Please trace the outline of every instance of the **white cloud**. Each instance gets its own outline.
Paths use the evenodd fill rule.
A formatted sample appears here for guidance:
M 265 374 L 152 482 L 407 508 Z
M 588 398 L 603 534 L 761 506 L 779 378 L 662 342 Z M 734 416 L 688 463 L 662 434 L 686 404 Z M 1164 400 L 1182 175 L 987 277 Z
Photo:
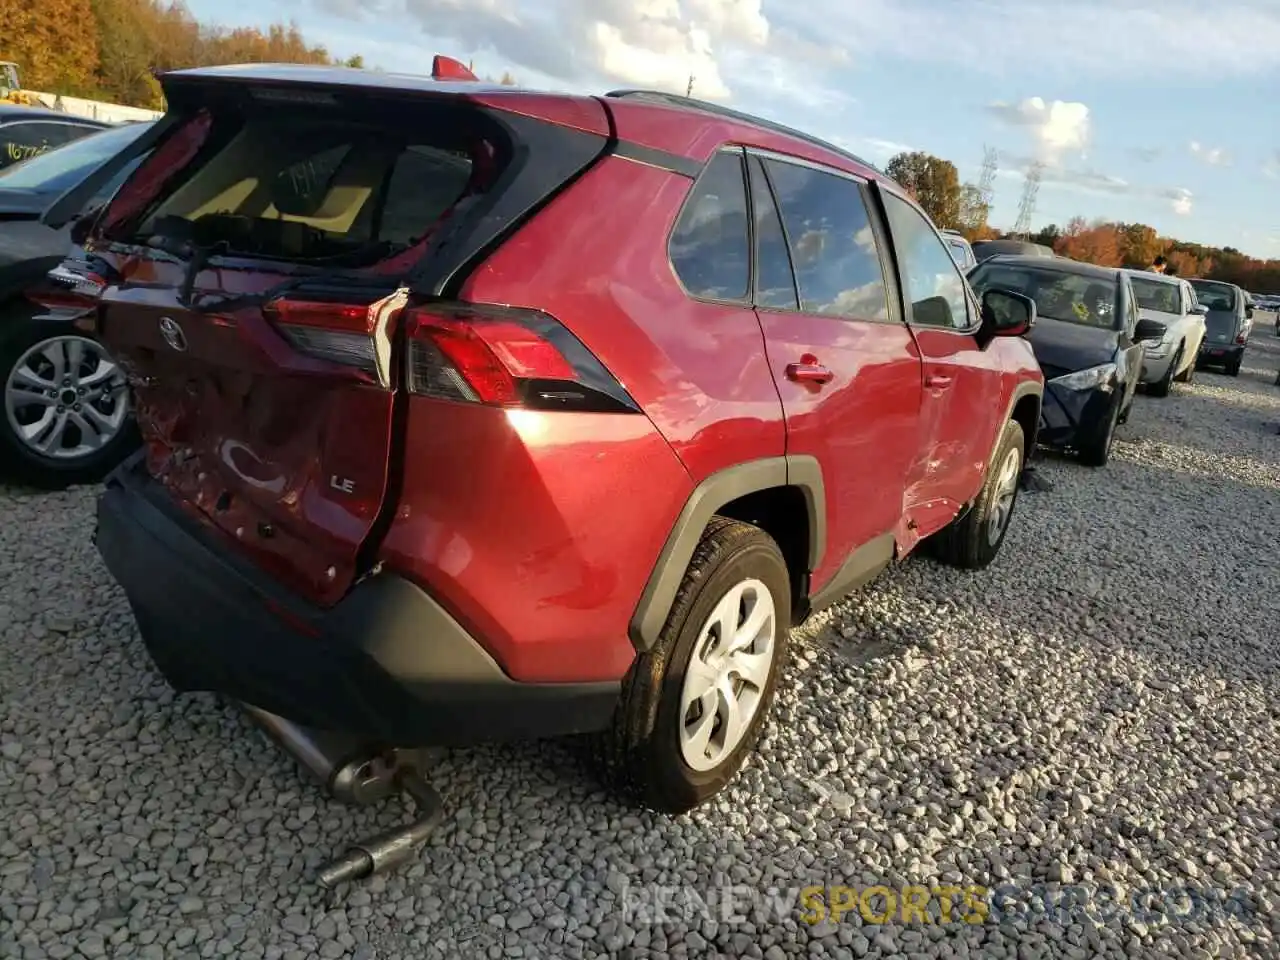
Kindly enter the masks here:
M 1172 209 L 1175 214 L 1182 216 L 1190 215 L 1193 208 L 1193 193 L 1185 188 L 1177 188 L 1165 192 L 1165 197 L 1171 201 Z
M 1090 131 L 1090 110 L 1084 103 L 1055 100 L 1049 103 L 1037 95 L 1015 103 L 996 102 L 987 107 L 989 113 L 1006 123 L 1025 128 L 1031 133 L 1038 156 L 1047 163 L 1057 162 L 1065 153 L 1083 154 L 1088 146 Z
M 998 75 L 1010 75 L 1032 69 L 1039 78 L 1078 82 L 1083 75 L 1091 80 L 1164 81 L 1175 63 L 1180 81 L 1263 76 L 1278 71 L 1275 57 L 1253 56 L 1241 51 L 1280 49 L 1280 6 L 1269 0 L 1073 0 L 1068 7 L 1055 0 L 816 0 L 794 6 L 786 14 L 786 24 L 813 37 L 842 37 L 855 53 L 872 52 L 929 65 L 950 64 Z
M 556 80 L 597 88 L 610 85 L 641 86 L 684 93 L 692 76 L 695 96 L 707 99 L 727 99 L 733 92 L 725 76 L 725 63 L 744 56 L 760 70 L 772 70 L 780 86 L 802 89 L 798 81 L 783 73 L 789 65 L 778 51 L 813 48 L 811 43 L 784 31 L 777 38 L 760 0 L 315 0 L 328 11 L 352 19 L 376 16 L 382 19 L 401 17 L 417 22 L 430 37 L 457 42 L 464 54 L 493 52 L 514 66 Z
M 1189 151 L 1195 157 L 1212 166 L 1230 166 L 1231 158 L 1223 148 L 1210 148 L 1194 140 L 1189 143 Z

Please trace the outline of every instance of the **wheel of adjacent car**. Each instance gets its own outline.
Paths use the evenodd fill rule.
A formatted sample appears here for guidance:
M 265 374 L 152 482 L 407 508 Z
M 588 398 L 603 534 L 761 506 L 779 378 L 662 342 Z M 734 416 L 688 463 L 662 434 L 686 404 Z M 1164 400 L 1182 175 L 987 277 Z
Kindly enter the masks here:
M 1150 385 L 1149 392 L 1151 396 L 1159 398 L 1167 397 L 1171 391 L 1177 369 L 1182 357 L 1182 347 L 1179 346 L 1164 376 L 1154 384 Z
M 613 779 L 649 807 L 671 814 L 683 813 L 711 797 L 735 776 L 753 748 L 770 709 L 779 676 L 786 662 L 791 605 L 790 576 L 775 540 L 753 525 L 718 517 L 709 524 L 695 552 L 665 626 L 654 648 L 638 657 L 625 682 L 614 724 L 603 740 L 604 760 Z
M 1016 504 L 1025 456 L 1025 437 L 1021 425 L 1015 421 L 1009 421 L 1004 427 L 995 455 L 990 464 L 982 487 L 974 504 L 933 537 L 934 554 L 943 562 L 965 569 L 981 569 L 991 563 L 998 553 L 1006 535 Z
M 1094 435 L 1081 442 L 1078 447 L 1079 460 L 1085 465 L 1093 467 L 1103 467 L 1109 461 L 1113 446 L 1118 423 L 1121 400 L 1117 397 L 1111 404 L 1110 411 L 1100 428 Z
M 100 342 L 67 324 L 51 324 L 20 313 L 0 321 L 0 373 L 4 386 L 4 410 L 0 422 L 0 454 L 5 472 L 13 479 L 45 489 L 98 481 L 136 446 L 138 440 L 130 409 L 130 397 L 124 377 Z
M 1234 377 L 1238 377 L 1241 369 L 1242 361 L 1243 360 L 1237 359 L 1228 364 L 1225 369 L 1225 373 L 1229 376 Z
M 1174 378 L 1176 382 L 1187 384 L 1194 383 L 1197 369 L 1197 363 L 1193 361 L 1188 364 L 1186 368 Z

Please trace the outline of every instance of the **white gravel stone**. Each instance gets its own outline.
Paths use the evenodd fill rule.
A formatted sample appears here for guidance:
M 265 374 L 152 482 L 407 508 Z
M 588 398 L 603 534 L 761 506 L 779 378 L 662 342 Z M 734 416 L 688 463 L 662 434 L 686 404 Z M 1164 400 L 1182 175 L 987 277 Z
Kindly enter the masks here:
M 95 490 L 46 495 L 0 490 L 0 957 L 165 957 L 360 958 L 688 956 L 813 957 L 1280 956 L 1274 912 L 1280 897 L 1280 633 L 1280 390 L 1273 386 L 1280 342 L 1260 329 L 1238 380 L 1204 373 L 1164 401 L 1140 397 L 1110 465 L 1099 472 L 1050 456 L 1038 467 L 1050 489 L 1023 492 L 1005 552 L 990 570 L 972 576 L 914 558 L 796 632 L 797 652 L 758 755 L 728 791 L 703 809 L 674 821 L 626 808 L 600 787 L 567 743 L 449 751 L 431 773 L 450 814 L 413 867 L 328 897 L 311 883 L 315 867 L 354 839 L 401 822 L 398 804 L 357 812 L 328 800 L 238 714 L 206 696 L 175 697 L 149 663 L 123 598 L 89 543 Z M 1025 909 L 1016 920 L 924 926 L 848 912 L 839 923 L 805 924 L 795 890 L 809 885 L 998 885 Z M 1032 886 L 1099 888 L 1242 890 L 1241 919 L 1175 920 L 1150 913 L 1104 918 L 1032 913 Z M 626 898 L 662 887 L 672 891 L 664 923 L 627 915 Z

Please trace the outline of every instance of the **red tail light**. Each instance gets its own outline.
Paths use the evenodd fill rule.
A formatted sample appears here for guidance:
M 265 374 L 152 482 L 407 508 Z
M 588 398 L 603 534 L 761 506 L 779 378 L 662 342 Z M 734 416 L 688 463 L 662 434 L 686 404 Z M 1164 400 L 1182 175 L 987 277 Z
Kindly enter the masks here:
M 388 358 L 391 352 L 388 336 L 389 322 L 403 302 L 403 295 L 396 293 L 371 303 L 354 303 L 349 301 L 279 298 L 264 305 L 263 312 L 292 346 L 302 354 L 342 366 L 377 380 L 385 386 L 389 385 Z
M 405 374 L 408 388 L 413 394 L 440 399 L 508 407 L 608 412 L 637 412 L 639 408 L 625 389 L 569 330 L 552 317 L 539 311 L 489 305 L 453 303 L 411 308 L 404 313 L 409 347 Z
M 107 280 L 86 267 L 77 267 L 63 263 L 47 272 L 44 284 L 27 291 L 27 297 L 37 304 L 51 310 L 77 309 L 84 310 L 95 308 L 107 284 Z

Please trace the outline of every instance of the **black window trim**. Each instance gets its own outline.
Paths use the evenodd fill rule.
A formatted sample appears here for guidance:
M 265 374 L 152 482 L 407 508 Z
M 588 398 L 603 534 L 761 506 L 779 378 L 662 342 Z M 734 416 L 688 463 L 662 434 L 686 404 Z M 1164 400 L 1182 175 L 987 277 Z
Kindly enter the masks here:
M 962 288 L 973 319 L 967 328 L 944 327 L 923 324 L 916 328 L 908 318 L 907 325 L 913 330 L 928 330 L 972 338 L 980 331 L 982 325 L 981 306 L 969 284 L 967 274 L 955 263 L 949 252 L 944 250 L 962 282 Z M 902 192 L 877 182 L 872 189 L 876 196 L 878 216 L 883 217 L 887 236 L 892 236 L 884 195 L 889 195 L 903 202 L 917 212 L 930 227 L 941 244 L 946 248 L 946 242 L 936 226 L 917 204 Z M 902 271 L 895 242 L 892 247 L 895 275 L 898 281 L 899 293 L 904 319 L 911 316 L 906 298 L 908 289 Z
M 873 201 L 869 180 L 844 170 L 766 148 L 747 145 L 746 154 L 761 161 L 770 160 L 808 169 L 852 182 L 859 190 L 869 225 L 872 230 L 879 260 L 888 316 L 884 318 L 846 316 L 838 314 L 816 314 L 805 311 L 793 262 L 791 262 L 793 286 L 796 292 L 797 308 L 793 309 L 759 305 L 754 302 L 754 260 L 757 252 L 754 241 L 754 209 L 751 215 L 753 272 L 752 302 L 755 309 L 775 314 L 793 313 L 810 317 L 821 317 L 841 322 L 886 324 L 905 326 L 905 315 L 902 309 L 902 298 L 896 275 L 886 254 L 887 228 L 881 221 L 881 212 Z M 766 164 L 760 165 L 787 243 L 788 260 L 791 261 L 791 245 L 789 232 Z M 748 188 L 749 205 L 752 198 Z
M 726 143 L 720 145 L 705 161 L 682 201 L 666 238 L 666 259 L 673 278 L 681 292 L 689 299 L 701 303 L 723 306 L 753 307 L 755 279 L 755 234 L 751 211 L 750 185 L 748 178 L 749 170 L 744 147 L 740 144 Z M 692 203 L 703 178 L 708 175 L 712 163 L 723 154 L 738 154 L 742 186 L 747 214 L 748 280 L 745 296 L 735 298 L 710 298 L 692 293 L 685 285 L 673 261 L 671 245 L 682 218 L 688 207 Z
M 748 209 L 752 243 L 751 256 L 753 281 L 749 292 L 754 310 L 778 314 L 789 313 L 800 313 L 802 301 L 796 274 L 789 233 L 781 211 L 776 192 L 759 152 L 747 148 L 746 153 Z M 777 221 L 782 234 L 795 305 L 793 308 L 764 305 L 758 301 L 758 258 L 759 250 L 755 233 L 756 219 L 754 182 L 757 169 L 772 206 L 772 212 Z

